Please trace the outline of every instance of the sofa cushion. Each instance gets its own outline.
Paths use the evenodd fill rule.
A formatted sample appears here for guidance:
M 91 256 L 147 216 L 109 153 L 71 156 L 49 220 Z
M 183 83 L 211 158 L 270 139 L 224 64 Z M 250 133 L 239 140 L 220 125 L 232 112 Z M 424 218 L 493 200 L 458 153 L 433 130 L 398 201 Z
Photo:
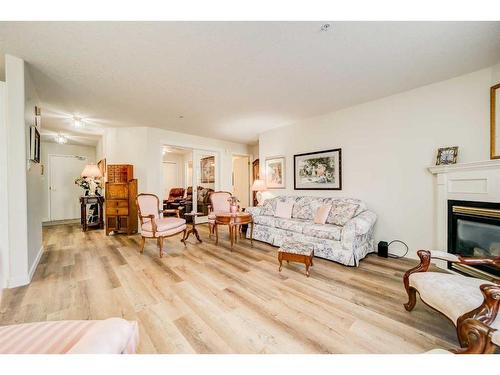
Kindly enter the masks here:
M 309 236 L 326 239 L 335 240 L 339 241 L 341 238 L 342 227 L 336 225 L 328 224 L 306 224 L 303 229 L 303 234 Z
M 332 206 L 331 204 L 323 204 L 323 205 L 316 209 L 313 220 L 314 224 L 325 224 Z
M 265 225 L 265 226 L 274 227 L 272 228 L 276 227 L 276 222 L 279 218 L 273 217 L 275 216 L 255 215 L 253 218 L 254 224 Z
M 299 197 L 295 202 L 292 213 L 292 218 L 307 220 L 313 220 L 315 213 L 319 207 L 325 204 L 325 200 L 328 200 L 328 198 L 305 196 L 303 197 Z
M 304 220 L 296 219 L 291 219 L 277 218 L 276 222 L 275 223 L 275 227 L 277 228 L 286 230 L 299 233 L 302 233 L 304 228 L 309 222 Z
M 266 200 L 263 204 L 262 215 L 273 216 L 275 215 L 276 205 L 278 201 L 285 202 L 292 202 L 294 203 L 296 201 L 297 197 L 291 196 L 279 196 Z
M 334 201 L 326 222 L 329 224 L 333 224 L 343 226 L 351 219 L 354 217 L 356 212 L 360 205 L 350 202 L 344 201 Z
M 275 216 L 276 217 L 290 219 L 292 214 L 292 211 L 294 204 L 293 202 L 285 202 L 279 201 L 276 203 Z

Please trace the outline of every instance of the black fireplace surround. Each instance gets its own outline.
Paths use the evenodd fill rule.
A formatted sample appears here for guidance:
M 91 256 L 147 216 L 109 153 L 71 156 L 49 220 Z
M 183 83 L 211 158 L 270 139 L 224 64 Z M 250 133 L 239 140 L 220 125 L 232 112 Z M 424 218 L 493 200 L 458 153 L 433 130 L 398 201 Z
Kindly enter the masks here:
M 500 203 L 468 201 L 448 200 L 448 252 L 453 254 L 467 256 L 500 256 Z M 448 268 L 463 273 L 475 276 L 479 276 L 473 269 L 480 271 L 483 276 L 486 272 L 486 278 L 500 276 L 500 270 L 496 268 L 485 265 L 475 266 L 458 266 L 448 261 Z

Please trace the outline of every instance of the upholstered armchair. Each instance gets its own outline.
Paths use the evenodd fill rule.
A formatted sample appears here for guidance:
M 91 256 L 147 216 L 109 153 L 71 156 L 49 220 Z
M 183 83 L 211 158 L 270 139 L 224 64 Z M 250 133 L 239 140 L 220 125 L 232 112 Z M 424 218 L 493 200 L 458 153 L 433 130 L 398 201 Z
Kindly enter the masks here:
M 417 253 L 420 259 L 420 264 L 406 272 L 403 278 L 404 286 L 408 294 L 409 300 L 404 306 L 407 311 L 411 311 L 416 306 L 416 293 L 418 292 L 421 300 L 428 305 L 444 315 L 457 327 L 457 334 L 460 344 L 464 348 L 470 346 L 469 340 L 477 340 L 478 334 L 471 331 L 471 326 L 463 323 L 468 319 L 473 319 L 483 324 L 487 328 L 483 328 L 487 335 L 500 329 L 500 319 L 498 312 L 500 305 L 500 280 L 489 281 L 455 274 L 440 272 L 428 272 L 430 262 L 432 258 L 469 265 L 486 264 L 500 269 L 500 257 L 464 257 L 440 251 L 419 250 Z M 474 326 L 474 330 L 480 329 Z
M 136 199 L 138 210 L 138 214 L 141 225 L 141 234 L 142 240 L 140 252 L 143 253 L 146 239 L 156 239 L 158 244 L 160 257 L 163 257 L 163 242 L 164 238 L 173 236 L 183 232 L 182 240 L 186 246 L 185 239 L 187 230 L 186 224 L 186 220 L 178 217 L 161 217 L 161 213 L 159 199 L 155 194 L 145 194 L 143 193 L 138 195 Z
M 176 203 L 182 200 L 184 196 L 185 190 L 184 188 L 171 188 L 169 192 L 168 198 L 162 202 L 167 205 L 167 208 L 171 208 L 172 203 Z
M 223 191 L 219 191 L 210 193 L 209 199 L 210 203 L 208 207 L 209 213 L 208 212 L 209 234 L 210 239 L 213 233 L 214 235 L 215 225 L 216 213 L 230 212 L 230 206 L 229 199 L 232 195 L 231 193 Z

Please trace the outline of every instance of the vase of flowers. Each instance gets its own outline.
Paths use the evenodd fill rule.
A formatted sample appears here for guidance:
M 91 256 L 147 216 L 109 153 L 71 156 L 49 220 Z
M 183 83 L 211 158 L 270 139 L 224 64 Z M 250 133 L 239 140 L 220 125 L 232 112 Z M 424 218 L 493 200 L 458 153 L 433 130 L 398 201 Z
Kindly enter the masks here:
M 238 203 L 240 202 L 237 197 L 233 196 L 231 196 L 228 200 L 228 201 L 230 204 L 230 212 L 233 214 L 237 213 L 239 211 L 239 207 Z
M 91 194 L 98 196 L 100 195 L 98 191 L 101 187 L 101 180 L 87 177 L 79 177 L 75 179 L 74 183 L 80 187 L 84 190 L 84 195 L 87 196 Z

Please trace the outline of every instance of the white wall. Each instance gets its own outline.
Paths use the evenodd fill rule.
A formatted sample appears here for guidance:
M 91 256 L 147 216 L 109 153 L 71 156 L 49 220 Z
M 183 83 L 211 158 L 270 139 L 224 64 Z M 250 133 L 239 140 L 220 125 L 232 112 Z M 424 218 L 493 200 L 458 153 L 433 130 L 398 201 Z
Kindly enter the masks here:
M 104 153 L 108 164 L 130 163 L 134 165 L 134 174 L 138 181 L 138 191 L 153 193 L 159 196 L 163 195 L 162 154 L 162 145 L 168 145 L 220 152 L 220 190 L 231 190 L 232 153 L 246 154 L 248 152 L 247 145 L 235 143 L 154 128 L 142 127 L 129 127 L 127 128 L 107 128 L 104 138 Z
M 7 180 L 7 134 L 5 113 L 6 109 L 6 87 L 5 82 L 0 82 L 0 207 L 2 208 L 0 211 L 0 295 L 3 288 L 5 288 L 7 284 L 8 266 L 9 262 L 8 217 L 8 203 Z
M 7 185 L 8 203 L 7 207 L 8 217 L 8 236 L 9 258 L 8 287 L 22 285 L 29 282 L 28 273 L 28 231 L 27 208 L 27 177 L 25 117 L 25 102 L 24 61 L 9 55 L 5 55 L 6 83 L 6 137 L 7 159 Z
M 420 248 L 434 248 L 436 241 L 434 201 L 434 177 L 428 172 L 427 167 L 434 164 L 437 148 L 445 146 L 459 146 L 458 162 L 468 162 L 489 159 L 489 88 L 497 81 L 500 65 L 449 80 L 437 83 L 300 122 L 291 126 L 275 129 L 260 135 L 259 142 L 261 166 L 266 157 L 286 154 L 286 176 L 287 190 L 272 190 L 274 196 L 283 194 L 356 197 L 366 201 L 369 207 L 377 213 L 376 240 L 401 239 L 409 244 L 412 257 Z M 323 150 L 342 147 L 342 191 L 293 191 L 293 154 Z M 266 172 L 261 167 L 261 174 Z
M 89 146 L 62 144 L 51 142 L 42 142 L 41 147 L 41 164 L 44 168 L 44 174 L 42 177 L 42 191 L 40 199 L 42 203 L 42 221 L 44 222 L 49 221 L 49 175 L 50 177 L 49 155 L 73 155 L 86 157 L 88 163 L 96 163 L 96 147 Z M 79 176 L 75 176 L 76 179 Z
M 28 164 L 26 176 L 27 190 L 27 209 L 28 251 L 28 268 L 31 275 L 32 275 L 43 251 L 42 246 L 42 222 L 44 214 L 43 209 L 43 201 L 41 196 L 43 189 L 42 168 L 40 163 L 33 163 L 29 161 L 30 126 L 34 125 L 34 114 L 35 106 L 42 106 L 30 74 L 30 68 L 25 62 L 24 75 L 25 92 L 24 109 L 25 140 L 26 148 L 25 159 Z

